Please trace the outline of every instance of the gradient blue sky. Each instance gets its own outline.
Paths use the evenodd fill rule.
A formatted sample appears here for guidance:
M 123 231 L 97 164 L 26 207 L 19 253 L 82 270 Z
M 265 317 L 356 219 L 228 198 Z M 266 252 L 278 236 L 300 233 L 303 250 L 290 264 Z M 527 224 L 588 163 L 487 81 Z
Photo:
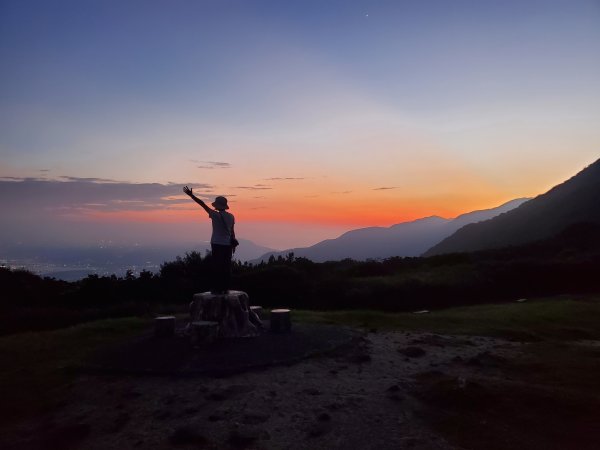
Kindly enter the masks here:
M 278 247 L 307 244 L 357 226 L 391 224 L 431 214 L 450 216 L 475 209 L 495 206 L 512 198 L 536 195 L 577 172 L 600 156 L 600 7 L 599 1 L 203 1 L 21 1 L 0 1 L 0 177 L 37 178 L 67 182 L 60 176 L 101 178 L 127 183 L 170 183 L 212 186 L 206 195 L 227 194 L 252 240 Z M 123 206 L 123 218 L 131 221 L 132 213 Z

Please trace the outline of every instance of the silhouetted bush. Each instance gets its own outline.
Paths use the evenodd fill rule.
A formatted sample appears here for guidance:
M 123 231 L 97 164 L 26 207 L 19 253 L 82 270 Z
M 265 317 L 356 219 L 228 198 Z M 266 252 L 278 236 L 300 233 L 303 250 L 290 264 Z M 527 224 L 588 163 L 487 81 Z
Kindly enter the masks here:
M 401 311 L 438 308 L 566 293 L 583 293 L 600 292 L 598 269 L 600 265 L 600 224 L 579 224 L 566 230 L 554 238 L 524 246 L 472 253 L 440 255 L 427 258 L 392 258 L 382 261 L 357 262 L 349 259 L 336 262 L 315 263 L 305 258 L 297 258 L 292 254 L 255 265 L 237 262 L 233 264 L 233 288 L 248 292 L 253 303 L 269 307 L 286 307 L 310 309 L 377 309 L 387 311 Z M 97 318 L 150 314 L 174 307 L 185 310 L 194 293 L 209 290 L 211 278 L 211 258 L 191 251 L 173 261 L 163 263 L 158 274 L 145 271 L 136 276 L 130 271 L 123 277 L 90 275 L 79 281 L 71 283 L 38 276 L 26 271 L 0 268 L 0 281 L 3 291 L 0 303 L 0 333 L 59 327 Z

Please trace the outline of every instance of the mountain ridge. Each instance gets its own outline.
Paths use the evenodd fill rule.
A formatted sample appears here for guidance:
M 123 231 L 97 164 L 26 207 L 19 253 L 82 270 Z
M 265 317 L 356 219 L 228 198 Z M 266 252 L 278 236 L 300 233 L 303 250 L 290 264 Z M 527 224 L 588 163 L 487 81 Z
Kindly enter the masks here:
M 423 253 L 423 257 L 446 253 L 475 251 L 522 244 L 546 238 L 558 233 L 570 225 L 580 222 L 600 222 L 600 159 L 599 159 L 568 179 L 516 208 L 477 224 L 467 224 Z
M 330 260 L 340 260 L 348 258 L 359 260 L 386 258 L 396 256 L 418 256 L 426 250 L 467 223 L 485 219 L 516 207 L 527 201 L 527 198 L 519 198 L 504 203 L 494 208 L 478 210 L 462 214 L 453 219 L 448 219 L 434 215 L 392 225 L 388 227 L 366 227 L 348 231 L 335 238 L 323 240 L 312 246 L 293 248 L 276 252 L 268 252 L 250 263 L 257 263 L 268 260 L 271 256 L 276 257 L 292 253 L 298 257 L 305 257 L 316 262 L 322 262 Z

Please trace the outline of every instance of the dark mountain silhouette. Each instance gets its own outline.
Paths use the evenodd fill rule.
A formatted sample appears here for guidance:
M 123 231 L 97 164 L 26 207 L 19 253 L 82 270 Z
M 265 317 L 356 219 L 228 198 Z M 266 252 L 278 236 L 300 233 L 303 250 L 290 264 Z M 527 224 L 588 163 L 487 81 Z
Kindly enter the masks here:
M 539 240 L 555 235 L 570 225 L 585 222 L 596 223 L 600 222 L 600 159 L 568 180 L 546 192 L 514 209 L 491 219 L 479 223 L 467 225 L 425 252 L 422 256 L 430 256 L 443 253 L 466 252 L 517 245 Z
M 304 257 L 316 262 L 340 260 L 348 258 L 359 260 L 385 258 L 397 256 L 418 256 L 433 245 L 454 232 L 466 224 L 485 220 L 512 209 L 520 205 L 529 199 L 515 199 L 496 208 L 472 212 L 461 215 L 454 219 L 449 219 L 433 216 L 393 225 L 389 227 L 371 227 L 353 230 L 345 233 L 337 238 L 322 241 L 310 247 L 288 249 L 280 252 L 273 252 L 267 253 L 252 262 L 267 261 L 271 255 L 275 257 L 292 253 L 297 257 Z
M 516 246 L 504 247 L 496 249 L 481 250 L 476 252 L 456 255 L 457 257 L 468 256 L 474 261 L 484 261 L 492 265 L 504 261 L 511 263 L 519 263 L 525 261 L 532 264 L 586 264 L 600 260 L 600 223 L 584 222 L 579 222 L 568 226 L 559 233 L 548 238 Z

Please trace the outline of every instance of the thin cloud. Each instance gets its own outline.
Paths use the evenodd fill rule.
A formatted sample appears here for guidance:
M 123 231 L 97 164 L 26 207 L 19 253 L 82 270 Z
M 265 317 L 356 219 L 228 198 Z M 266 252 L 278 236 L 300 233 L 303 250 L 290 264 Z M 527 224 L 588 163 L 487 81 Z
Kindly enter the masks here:
M 12 183 L 27 182 L 42 182 L 53 181 L 48 179 L 48 178 L 44 176 L 40 177 L 20 177 L 4 176 L 0 176 L 0 182 L 8 182 Z
M 302 180 L 307 179 L 304 177 L 273 177 L 269 178 L 265 178 L 264 180 L 269 181 L 291 181 Z
M 69 176 L 63 176 L 65 175 L 57 177 L 60 179 L 73 182 L 77 182 L 98 183 L 123 183 L 116 180 L 111 179 L 99 178 L 90 177 L 86 178 L 77 177 Z
M 353 192 L 350 190 L 346 190 L 348 191 L 338 191 L 330 192 L 333 194 L 349 194 Z
M 180 202 L 188 199 L 188 196 L 187 195 L 182 193 L 183 194 L 172 195 L 164 197 L 161 198 L 161 200 L 172 202 L 173 201 Z
M 145 202 L 142 200 L 120 199 L 115 199 L 110 201 L 113 203 L 120 204 L 143 203 Z
M 97 178 L 85 178 L 65 176 L 58 179 L 51 180 L 45 179 L 20 179 L 16 177 L 0 178 L 0 204 L 7 205 L 4 211 L 17 217 L 27 211 L 39 210 L 43 208 L 58 211 L 92 211 L 107 212 L 141 210 L 169 208 L 176 204 L 191 204 L 187 198 L 183 197 L 182 189 L 185 184 L 135 183 L 119 182 Z M 193 187 L 201 192 L 214 187 L 207 184 L 198 184 Z M 15 198 L 20 198 L 19 202 L 11 201 Z
M 0 181 L 15 182 L 34 181 L 39 181 L 43 179 L 38 178 L 30 178 L 18 177 L 6 176 L 2 176 L 1 178 L 0 176 Z
M 254 190 L 269 190 L 273 189 L 272 187 L 264 185 L 257 185 L 253 186 L 236 186 L 235 189 Z
M 391 190 L 396 189 L 399 187 L 395 187 L 391 186 L 392 187 L 380 187 L 374 188 L 372 189 L 378 191 L 381 190 Z
M 198 164 L 197 168 L 204 169 L 227 169 L 232 167 L 230 163 L 217 161 L 198 161 L 199 165 Z

